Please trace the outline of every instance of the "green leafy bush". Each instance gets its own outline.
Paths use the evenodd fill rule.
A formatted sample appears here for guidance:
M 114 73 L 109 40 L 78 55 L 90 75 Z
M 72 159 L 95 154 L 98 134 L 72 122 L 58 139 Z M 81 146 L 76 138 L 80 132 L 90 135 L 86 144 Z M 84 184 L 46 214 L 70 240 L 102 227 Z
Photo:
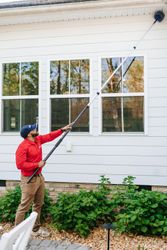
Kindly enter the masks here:
M 109 181 L 107 178 L 101 177 L 101 182 L 97 190 L 93 191 L 80 190 L 78 193 L 71 194 L 67 193 L 63 193 L 59 194 L 56 204 L 52 208 L 52 213 L 51 211 L 53 224 L 58 230 L 67 230 L 73 231 L 78 233 L 85 238 L 89 234 L 91 229 L 106 221 L 106 219 L 110 222 L 112 218 L 111 213 L 112 211 L 111 200 L 106 197 L 110 194 L 110 190 L 108 187 Z
M 49 193 L 47 189 L 45 189 L 44 204 L 42 207 L 41 214 L 41 222 L 48 221 L 52 220 L 51 219 L 51 213 L 50 211 L 52 207 L 52 202 L 53 204 L 51 197 L 50 199 Z
M 19 186 L 15 186 L 17 187 L 13 190 L 7 191 L 7 193 L 2 197 L 0 197 L 0 222 L 14 222 L 15 218 L 16 211 L 20 202 L 21 198 L 21 190 Z M 44 221 L 45 220 L 50 216 L 51 198 L 49 197 L 48 192 L 49 191 L 45 190 L 44 204 L 42 208 L 41 219 L 42 220 Z M 27 216 L 31 213 L 32 209 L 31 208 L 27 214 Z
M 11 190 L 6 193 L 3 197 L 0 197 L 0 222 L 13 222 L 15 220 L 15 216 L 18 205 L 20 201 L 21 195 L 21 191 L 19 186 L 18 186 L 13 190 Z
M 137 187 L 132 184 L 127 186 L 126 190 L 122 192 L 118 192 L 113 198 L 112 202 L 117 203 L 118 207 L 118 212 L 115 216 L 115 225 L 118 231 L 123 232 L 129 232 L 146 235 L 167 235 L 167 194 L 158 192 L 149 191 L 147 190 L 137 191 Z M 123 183 L 126 184 L 126 181 Z
M 131 176 L 126 177 L 123 182 L 123 186 L 111 191 L 107 184 L 110 184 L 109 179 L 102 176 L 100 185 L 98 186 L 97 190 L 91 191 L 82 190 L 78 193 L 72 194 L 67 193 L 59 194 L 57 202 L 53 205 L 51 213 L 54 226 L 60 230 L 68 230 L 75 231 L 85 238 L 89 234 L 91 229 L 103 223 L 112 223 L 118 232 L 129 232 L 137 234 L 152 235 L 167 235 L 167 195 L 163 193 L 144 190 L 138 192 L 138 187 L 133 184 L 135 178 Z
M 163 193 L 144 190 L 139 191 L 137 186 L 133 185 L 134 177 L 129 176 L 124 179 L 122 186 L 117 187 L 110 189 L 110 183 L 109 179 L 102 176 L 100 182 L 100 183 L 96 189 L 92 191 L 81 190 L 77 193 L 69 194 L 71 193 L 63 193 L 59 194 L 57 201 L 53 204 L 46 189 L 44 203 L 41 215 L 42 220 L 45 220 L 51 217 L 53 225 L 59 230 L 73 231 L 78 233 L 83 237 L 87 237 L 90 232 L 90 230 L 104 223 L 112 223 L 118 232 L 130 232 L 135 234 L 152 235 L 167 235 L 167 194 Z M 14 222 L 16 211 L 20 201 L 21 195 L 20 187 L 16 187 L 13 191 L 8 191 L 6 195 L 0 198 L 0 222 Z

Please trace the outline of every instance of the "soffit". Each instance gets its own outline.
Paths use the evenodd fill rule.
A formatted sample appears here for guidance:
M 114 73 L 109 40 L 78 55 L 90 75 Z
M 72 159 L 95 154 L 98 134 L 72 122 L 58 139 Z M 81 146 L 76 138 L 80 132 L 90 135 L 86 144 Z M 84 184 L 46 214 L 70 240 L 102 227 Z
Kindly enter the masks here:
M 66 21 L 87 19 L 106 18 L 123 16 L 146 15 L 151 15 L 157 10 L 163 10 L 165 13 L 167 10 L 167 0 L 133 0 L 135 1 L 127 0 L 96 0 L 92 1 L 82 0 L 75 1 L 67 0 L 49 0 L 51 1 L 43 0 L 37 0 L 34 2 L 38 2 L 38 5 L 30 6 L 25 6 L 22 4 L 22 7 L 17 6 L 10 8 L 0 8 L 0 25 L 14 25 L 19 24 L 48 22 L 57 21 Z M 40 6 L 39 2 L 47 2 L 48 4 L 43 5 L 42 3 Z M 26 2 L 26 4 L 33 1 L 20 1 L 23 3 Z

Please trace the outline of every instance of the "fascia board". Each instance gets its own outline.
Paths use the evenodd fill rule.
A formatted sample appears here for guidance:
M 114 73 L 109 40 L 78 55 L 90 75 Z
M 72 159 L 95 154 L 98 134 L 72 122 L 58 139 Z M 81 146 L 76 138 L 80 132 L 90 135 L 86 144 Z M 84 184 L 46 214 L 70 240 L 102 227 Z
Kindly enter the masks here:
M 91 19 L 118 16 L 145 15 L 150 14 L 156 10 L 160 9 L 166 12 L 167 10 L 167 1 L 159 0 L 136 0 L 132 1 L 128 0 L 105 0 L 101 1 L 97 1 L 81 2 L 65 4 L 57 5 L 37 6 L 29 7 L 31 8 L 26 7 L 10 9 L 0 9 L 0 26 L 5 25 L 19 24 L 32 23 L 37 23 L 55 21 L 63 21 L 74 20 Z

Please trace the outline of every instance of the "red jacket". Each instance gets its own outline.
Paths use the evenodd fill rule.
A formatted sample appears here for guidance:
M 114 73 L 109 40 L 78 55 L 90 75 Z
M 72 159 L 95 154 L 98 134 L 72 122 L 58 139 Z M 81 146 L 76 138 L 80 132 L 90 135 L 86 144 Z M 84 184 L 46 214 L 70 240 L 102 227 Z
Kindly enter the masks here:
M 24 140 L 18 147 L 17 151 L 16 152 L 16 162 L 17 168 L 21 170 L 22 175 L 27 176 L 31 176 L 36 168 L 38 167 L 38 162 L 42 160 L 42 147 L 41 145 L 47 142 L 49 142 L 53 140 L 62 134 L 62 130 L 60 129 L 58 130 L 57 130 L 45 135 L 40 135 L 35 138 L 35 142 L 25 139 Z M 39 170 L 37 173 L 37 174 L 41 173 L 42 169 L 43 168 L 39 168 Z

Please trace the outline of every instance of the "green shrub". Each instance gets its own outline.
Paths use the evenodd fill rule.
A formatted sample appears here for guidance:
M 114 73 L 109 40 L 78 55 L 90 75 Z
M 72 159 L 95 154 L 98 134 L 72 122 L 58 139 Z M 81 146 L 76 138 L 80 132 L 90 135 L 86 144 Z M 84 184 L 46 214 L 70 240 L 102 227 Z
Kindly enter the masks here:
M 42 207 L 41 219 L 45 220 L 51 217 L 53 225 L 59 230 L 73 231 L 78 233 L 83 237 L 87 237 L 90 232 L 90 230 L 104 223 L 112 223 L 118 232 L 130 232 L 135 234 L 152 235 L 167 235 L 167 194 L 163 193 L 144 190 L 138 191 L 138 187 L 133 184 L 134 180 L 134 177 L 130 176 L 124 179 L 122 187 L 116 187 L 111 193 L 109 179 L 102 176 L 100 182 L 100 183 L 96 189 L 92 191 L 81 190 L 77 193 L 72 194 L 64 193 L 59 194 L 56 203 L 52 203 L 47 190 L 45 192 L 44 206 Z M 6 195 L 0 198 L 0 222 L 14 222 L 16 211 L 20 201 L 21 195 L 20 187 L 16 187 L 13 191 L 8 191 Z
M 53 206 L 51 211 L 53 224 L 58 230 L 75 231 L 85 238 L 89 234 L 91 229 L 103 223 L 112 223 L 118 232 L 129 232 L 137 234 L 150 235 L 167 235 L 167 195 L 163 193 L 144 190 L 138 192 L 138 187 L 133 184 L 134 180 L 134 177 L 130 176 L 124 179 L 122 187 L 117 190 L 111 192 L 110 188 L 108 186 L 110 183 L 108 179 L 102 176 L 100 185 L 98 186 L 97 190 L 92 191 L 80 190 L 79 193 L 71 194 L 67 193 L 63 194 L 59 194 L 57 202 Z
M 91 229 L 106 221 L 106 219 L 110 222 L 112 218 L 111 213 L 112 211 L 111 200 L 106 197 L 110 194 L 110 190 L 108 187 L 109 182 L 108 179 L 102 176 L 100 185 L 99 185 L 97 190 L 93 191 L 80 190 L 78 193 L 71 194 L 67 193 L 63 193 L 59 194 L 56 204 L 52 208 L 52 217 L 53 225 L 59 230 L 64 230 L 77 232 L 81 236 L 85 237 L 89 234 Z
M 118 231 L 123 232 L 128 232 L 146 235 L 167 235 L 167 194 L 158 192 L 149 191 L 147 190 L 137 191 L 135 186 L 131 185 L 123 192 L 117 193 L 114 198 L 112 202 L 117 203 L 118 207 L 118 212 L 115 216 L 115 221 L 116 219 L 115 225 Z
M 17 187 L 13 190 L 7 191 L 7 193 L 2 197 L 0 197 L 0 222 L 14 222 L 15 218 L 16 211 L 20 202 L 21 198 L 21 190 L 19 186 L 15 186 Z M 50 215 L 51 199 L 48 194 L 48 192 L 49 191 L 45 190 L 44 204 L 42 208 L 41 219 L 43 221 L 47 219 Z M 26 216 L 26 217 L 31 213 L 32 209 L 30 209 Z
M 15 220 L 15 216 L 18 205 L 20 201 L 21 195 L 21 191 L 19 186 L 18 186 L 13 190 L 7 191 L 7 193 L 2 197 L 0 197 L 0 222 L 13 222 Z
M 45 189 L 44 204 L 42 207 L 41 214 L 41 222 L 48 221 L 52 220 L 51 219 L 51 213 L 50 211 L 52 207 L 52 200 L 49 195 L 49 193 L 47 189 Z

